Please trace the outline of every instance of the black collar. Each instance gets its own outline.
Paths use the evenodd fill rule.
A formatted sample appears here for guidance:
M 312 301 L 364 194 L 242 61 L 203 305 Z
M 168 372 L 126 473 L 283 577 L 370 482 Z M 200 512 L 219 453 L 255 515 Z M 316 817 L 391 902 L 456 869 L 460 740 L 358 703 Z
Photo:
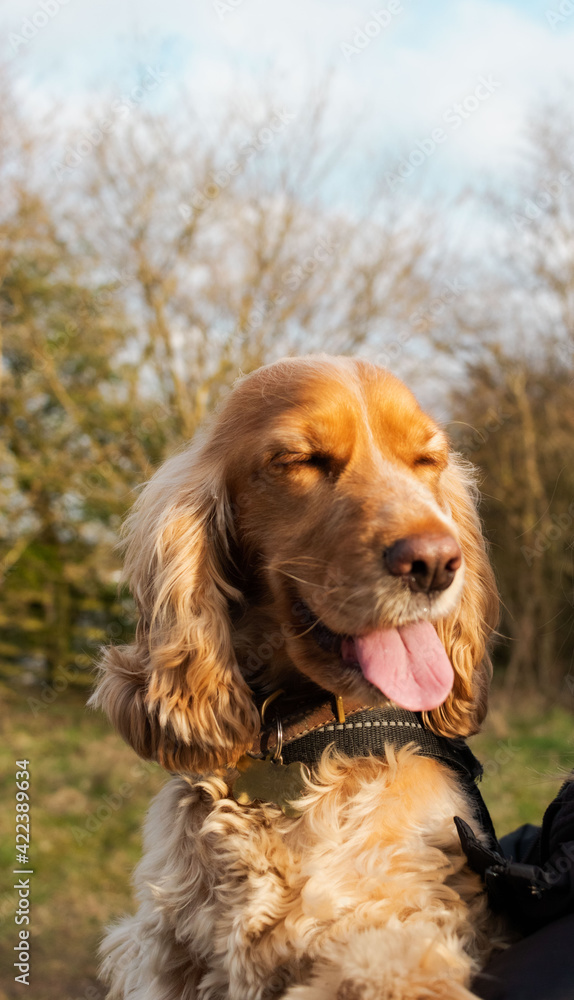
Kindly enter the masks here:
M 397 750 L 409 744 L 414 744 L 421 754 L 440 761 L 473 781 L 482 776 L 482 767 L 463 739 L 451 739 L 434 734 L 422 724 L 420 717 L 415 713 L 390 705 L 379 708 L 366 708 L 346 716 L 344 723 L 334 720 L 315 728 L 301 735 L 283 742 L 282 757 L 286 765 L 297 760 L 311 767 L 318 762 L 324 750 L 331 744 L 350 757 L 385 756 L 385 744 L 392 743 Z

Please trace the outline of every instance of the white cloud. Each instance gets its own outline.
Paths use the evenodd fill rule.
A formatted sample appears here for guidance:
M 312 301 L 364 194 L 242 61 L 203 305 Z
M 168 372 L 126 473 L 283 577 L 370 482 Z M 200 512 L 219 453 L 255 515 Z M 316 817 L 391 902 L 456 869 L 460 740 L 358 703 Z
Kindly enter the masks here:
M 41 0 L 12 0 L 2 31 L 3 49 L 26 82 L 26 91 L 42 106 L 57 97 L 72 115 L 81 114 L 83 100 L 99 90 L 109 93 L 112 80 L 127 74 L 135 62 L 135 36 L 141 37 L 142 52 L 183 80 L 206 112 L 244 90 L 254 103 L 262 81 L 272 78 L 287 107 L 304 100 L 307 85 L 333 69 L 334 129 L 364 113 L 371 121 L 364 155 L 394 159 L 443 124 L 448 108 L 472 94 L 480 78 L 491 76 L 501 84 L 446 140 L 421 169 L 431 174 L 470 179 L 479 171 L 507 172 L 512 168 L 523 126 L 534 104 L 555 92 L 564 79 L 571 76 L 572 22 L 552 31 L 542 10 L 535 16 L 517 6 L 477 0 L 430 6 L 402 0 L 403 10 L 359 52 L 347 59 L 341 50 L 372 17 L 371 12 L 388 7 L 389 0 L 356 4 L 341 0 L 294 0 L 274 5 L 267 0 L 231 0 L 235 8 L 218 15 L 214 0 L 176 0 L 160 6 L 155 0 L 70 0 L 14 54 L 8 38 L 41 8 Z

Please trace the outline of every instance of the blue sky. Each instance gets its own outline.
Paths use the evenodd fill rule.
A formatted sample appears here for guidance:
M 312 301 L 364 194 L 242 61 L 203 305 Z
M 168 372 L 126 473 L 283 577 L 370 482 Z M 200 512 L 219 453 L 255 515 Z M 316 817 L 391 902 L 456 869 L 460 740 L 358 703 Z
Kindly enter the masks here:
M 56 100 L 68 115 L 81 123 L 84 105 L 95 95 L 118 92 L 133 75 L 138 58 L 167 72 L 170 80 L 161 93 L 164 101 L 177 100 L 177 86 L 184 85 L 207 116 L 237 93 L 247 93 L 254 102 L 270 75 L 286 108 L 298 107 L 310 83 L 333 71 L 334 126 L 365 114 L 369 120 L 368 140 L 358 154 L 366 157 L 383 153 L 392 170 L 406 154 L 431 147 L 433 130 L 440 129 L 445 133 L 423 169 L 439 183 L 445 179 L 456 187 L 489 174 L 512 176 L 520 160 L 523 126 L 534 105 L 557 94 L 574 73 L 574 13 L 550 24 L 561 0 L 502 3 L 480 0 L 444 1 L 384 0 L 380 3 L 343 0 L 195 0 L 23 0 L 5 0 L 0 10 L 0 50 L 20 79 L 22 90 L 33 106 L 43 110 Z M 467 111 L 458 127 L 453 124 L 457 102 Z M 26 22 L 30 38 L 22 42 Z

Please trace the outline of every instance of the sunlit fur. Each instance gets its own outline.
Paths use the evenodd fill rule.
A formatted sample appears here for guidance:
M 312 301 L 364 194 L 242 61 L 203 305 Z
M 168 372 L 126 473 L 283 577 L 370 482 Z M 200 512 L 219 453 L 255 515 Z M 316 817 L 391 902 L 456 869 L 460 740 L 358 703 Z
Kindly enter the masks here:
M 233 765 L 260 731 L 252 692 L 296 688 L 302 673 L 326 689 L 370 705 L 385 704 L 384 695 L 337 654 L 324 652 L 301 617 L 302 602 L 333 631 L 346 636 L 427 618 L 433 622 L 455 669 L 455 686 L 444 704 L 426 716 L 430 729 L 451 736 L 475 733 L 485 713 L 490 667 L 486 646 L 497 616 L 496 593 L 477 517 L 472 470 L 449 450 L 445 436 L 399 380 L 368 362 L 318 356 L 283 360 L 240 380 L 201 439 L 166 463 L 143 490 L 126 525 L 126 571 L 140 614 L 135 643 L 105 651 L 94 704 L 101 705 L 138 754 L 180 774 L 158 797 L 147 822 L 145 852 L 137 877 L 140 912 L 108 934 L 103 972 L 113 987 L 109 997 L 137 1000 L 352 1000 L 465 997 L 472 967 L 487 956 L 493 935 L 478 881 L 464 865 L 452 818 L 457 813 L 477 825 L 450 771 L 407 750 L 384 761 L 322 758 L 298 819 L 287 819 L 273 806 L 239 806 L 228 796 Z M 464 559 L 450 588 L 434 595 L 416 593 L 386 570 L 382 552 L 394 541 L 411 534 L 441 531 L 455 535 Z M 297 461 L 303 453 L 321 456 L 317 462 Z

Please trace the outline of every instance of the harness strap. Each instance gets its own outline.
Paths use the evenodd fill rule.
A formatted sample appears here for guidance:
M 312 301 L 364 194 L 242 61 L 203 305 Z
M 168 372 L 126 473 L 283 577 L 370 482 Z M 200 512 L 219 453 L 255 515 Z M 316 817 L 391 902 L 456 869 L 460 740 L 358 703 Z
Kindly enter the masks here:
M 320 759 L 324 751 L 330 746 L 350 757 L 385 756 L 385 747 L 390 743 L 398 750 L 410 744 L 415 746 L 421 755 L 437 760 L 456 772 L 459 780 L 472 803 L 475 816 L 491 845 L 498 844 L 490 815 L 476 783 L 482 776 L 482 766 L 463 739 L 438 736 L 424 726 L 418 714 L 390 705 L 379 707 L 360 707 L 349 712 L 346 705 L 345 722 L 339 722 L 331 701 L 327 701 L 316 707 L 313 715 L 283 717 L 282 722 L 284 737 L 280 756 L 285 764 L 300 762 L 312 768 Z M 256 749 L 264 752 L 269 751 L 267 730 Z
M 415 713 L 391 706 L 380 708 L 366 708 L 347 716 L 344 723 L 333 720 L 308 732 L 284 742 L 282 753 L 285 763 L 300 761 L 309 765 L 315 764 L 329 745 L 334 744 L 336 749 L 353 758 L 367 755 L 384 756 L 385 744 L 392 743 L 397 750 L 413 742 L 423 755 L 440 760 L 474 780 L 482 774 L 482 767 L 463 740 L 438 736 L 426 728 Z

